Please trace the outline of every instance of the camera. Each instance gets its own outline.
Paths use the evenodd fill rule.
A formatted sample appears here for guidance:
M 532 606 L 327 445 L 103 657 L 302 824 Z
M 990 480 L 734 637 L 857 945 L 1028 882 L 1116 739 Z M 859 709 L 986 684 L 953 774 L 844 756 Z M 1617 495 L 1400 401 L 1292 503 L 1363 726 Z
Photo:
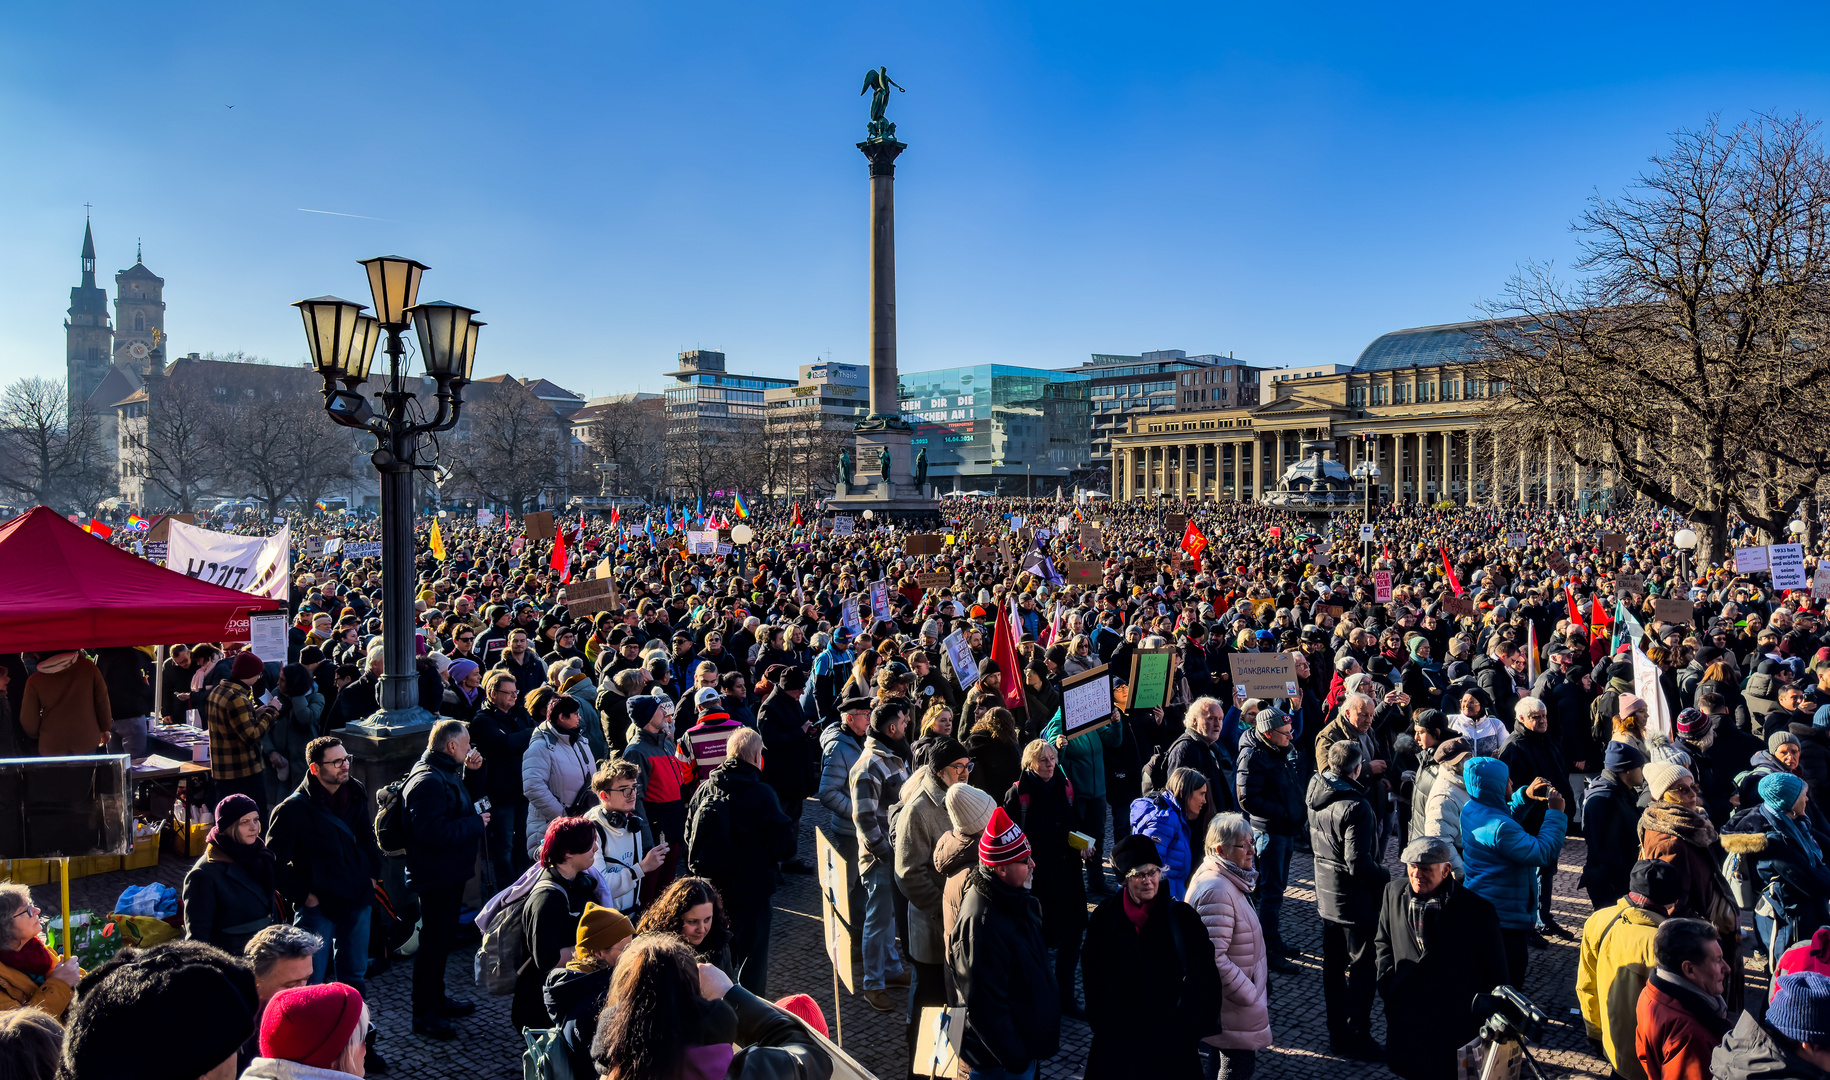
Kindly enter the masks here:
M 488 796 L 475 801 L 474 806 L 475 812 L 480 815 L 490 811 L 491 807 L 491 802 Z
M 1472 1010 L 1476 1015 L 1487 1014 L 1481 1033 L 1484 1040 L 1497 1041 L 1514 1034 L 1530 1042 L 1541 1042 L 1549 1023 L 1549 1016 L 1512 986 L 1501 985 L 1490 994 L 1478 994 L 1473 998 Z

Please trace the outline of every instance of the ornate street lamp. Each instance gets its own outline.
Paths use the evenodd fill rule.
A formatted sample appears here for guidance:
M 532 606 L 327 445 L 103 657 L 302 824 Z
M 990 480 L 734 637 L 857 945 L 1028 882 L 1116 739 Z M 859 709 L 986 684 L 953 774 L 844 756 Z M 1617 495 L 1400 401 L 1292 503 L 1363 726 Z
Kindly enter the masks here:
M 1689 553 L 1697 547 L 1699 542 L 1698 534 L 1693 529 L 1686 528 L 1678 530 L 1674 535 L 1673 540 L 1679 550 L 1680 564 L 1680 573 L 1683 579 L 1684 596 L 1688 597 L 1691 584 L 1687 563 Z
M 424 265 L 396 255 L 360 261 L 369 277 L 374 309 L 330 295 L 297 302 L 314 366 L 322 379 L 326 411 L 337 424 L 366 431 L 376 438 L 371 458 L 381 477 L 384 666 L 378 712 L 360 723 L 373 735 L 409 735 L 430 725 L 434 714 L 419 706 L 414 629 L 413 473 L 436 468 L 435 460 L 420 461 L 422 436 L 454 428 L 462 409 L 462 389 L 470 380 L 480 326 L 475 310 L 444 301 L 416 302 Z M 436 415 L 419 423 L 413 376 L 405 369 L 405 335 L 409 326 L 416 328 L 425 374 L 435 382 Z M 377 387 L 365 394 L 375 353 L 385 333 L 387 364 Z

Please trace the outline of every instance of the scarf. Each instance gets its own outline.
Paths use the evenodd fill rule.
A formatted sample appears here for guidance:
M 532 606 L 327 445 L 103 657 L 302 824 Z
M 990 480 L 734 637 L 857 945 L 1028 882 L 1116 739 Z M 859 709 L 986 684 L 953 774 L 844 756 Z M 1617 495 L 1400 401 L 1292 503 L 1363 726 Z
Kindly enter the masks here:
M 1214 860 L 1223 871 L 1231 876 L 1241 887 L 1246 893 L 1250 894 L 1256 890 L 1259 874 L 1257 870 L 1245 870 L 1236 865 L 1229 860 L 1213 856 Z
M 1643 813 L 1639 823 L 1639 833 L 1653 831 L 1670 835 L 1700 848 L 1708 848 L 1717 841 L 1717 832 L 1707 817 L 1698 810 L 1667 803 L 1652 803 Z
M 1420 896 L 1407 887 L 1405 892 L 1407 920 L 1414 947 L 1421 953 L 1425 951 L 1428 931 L 1440 917 L 1441 913 L 1454 889 L 1454 879 L 1449 877 L 1431 894 Z
M 17 950 L 0 951 L 0 964 L 27 975 L 37 984 L 42 985 L 45 978 L 57 962 L 57 957 L 51 952 L 40 938 L 32 937 Z
M 333 792 L 326 788 L 315 774 L 307 773 L 307 780 L 309 787 L 310 797 L 318 801 L 329 811 L 340 818 L 346 816 L 355 799 L 355 785 L 351 782 L 345 782 Z
M 206 845 L 211 855 L 225 855 L 248 873 L 265 892 L 271 893 L 275 891 L 274 869 L 276 860 L 263 841 L 257 838 L 252 844 L 241 844 L 223 833 L 219 824 L 212 826 L 206 837 Z
M 1134 927 L 1135 932 L 1141 935 L 1149 919 L 1150 914 L 1149 907 L 1136 904 L 1131 898 L 1128 891 L 1122 891 L 1121 884 L 1122 905 L 1124 914 Z
M 1799 849 L 1808 861 L 1807 869 L 1814 870 L 1823 864 L 1823 854 L 1809 827 L 1804 827 L 1788 814 L 1774 811 L 1768 806 L 1762 805 L 1757 808 L 1769 823 L 1773 831 L 1793 846 Z

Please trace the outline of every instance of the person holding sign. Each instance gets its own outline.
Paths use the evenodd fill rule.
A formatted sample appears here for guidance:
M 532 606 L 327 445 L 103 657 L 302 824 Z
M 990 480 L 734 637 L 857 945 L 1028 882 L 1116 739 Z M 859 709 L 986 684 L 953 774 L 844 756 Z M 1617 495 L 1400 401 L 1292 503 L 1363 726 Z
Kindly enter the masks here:
M 1042 732 L 1041 738 L 1058 750 L 1061 765 L 1073 792 L 1073 829 L 1095 840 L 1093 846 L 1086 851 L 1088 888 L 1103 890 L 1104 874 L 1102 863 L 1106 818 L 1107 771 L 1106 751 L 1120 749 L 1122 737 L 1121 721 L 1109 722 L 1068 735 L 1063 711 L 1057 710 Z

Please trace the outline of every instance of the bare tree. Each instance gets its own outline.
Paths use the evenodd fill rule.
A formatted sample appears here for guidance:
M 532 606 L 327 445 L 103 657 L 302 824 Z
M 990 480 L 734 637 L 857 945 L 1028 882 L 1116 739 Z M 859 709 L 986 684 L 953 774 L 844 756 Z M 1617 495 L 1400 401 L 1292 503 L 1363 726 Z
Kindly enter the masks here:
M 114 487 L 115 479 L 106 455 L 100 416 L 83 410 L 71 411 L 65 382 L 30 376 L 0 390 L 0 489 L 18 499 L 67 511 L 88 511 Z
M 503 382 L 485 397 L 466 405 L 466 431 L 451 443 L 453 452 L 446 455 L 455 487 L 468 489 L 480 499 L 502 505 L 519 514 L 533 508 L 543 491 L 563 492 L 562 454 L 568 451 L 560 444 L 558 419 L 552 408 L 515 383 Z
M 1726 131 L 1713 120 L 1698 131 L 1680 133 L 1628 195 L 1595 201 L 1574 227 L 1581 237 L 1584 277 L 1572 284 L 1555 279 L 1546 267 L 1530 267 L 1512 282 L 1484 339 L 1479 374 L 1504 386 L 1486 414 L 1490 430 L 1534 469 L 1553 452 L 1685 516 L 1700 533 L 1700 564 L 1725 558 L 1729 517 L 1735 513 L 1777 537 L 1788 515 L 1830 469 L 1830 444 L 1818 428 L 1830 396 L 1830 167 L 1813 121 L 1764 116 Z
M 156 384 L 156 398 L 149 395 L 144 433 L 136 436 L 137 466 L 151 489 L 163 496 L 164 504 L 176 506 L 179 512 L 192 512 L 199 497 L 210 494 L 223 475 L 223 448 L 218 439 L 223 424 L 222 409 L 211 387 L 181 369 L 179 374 Z
M 658 400 L 633 399 L 611 402 L 601 407 L 584 440 L 587 466 L 609 465 L 616 494 L 627 495 L 638 493 L 656 497 L 654 486 L 665 457 L 665 419 Z

